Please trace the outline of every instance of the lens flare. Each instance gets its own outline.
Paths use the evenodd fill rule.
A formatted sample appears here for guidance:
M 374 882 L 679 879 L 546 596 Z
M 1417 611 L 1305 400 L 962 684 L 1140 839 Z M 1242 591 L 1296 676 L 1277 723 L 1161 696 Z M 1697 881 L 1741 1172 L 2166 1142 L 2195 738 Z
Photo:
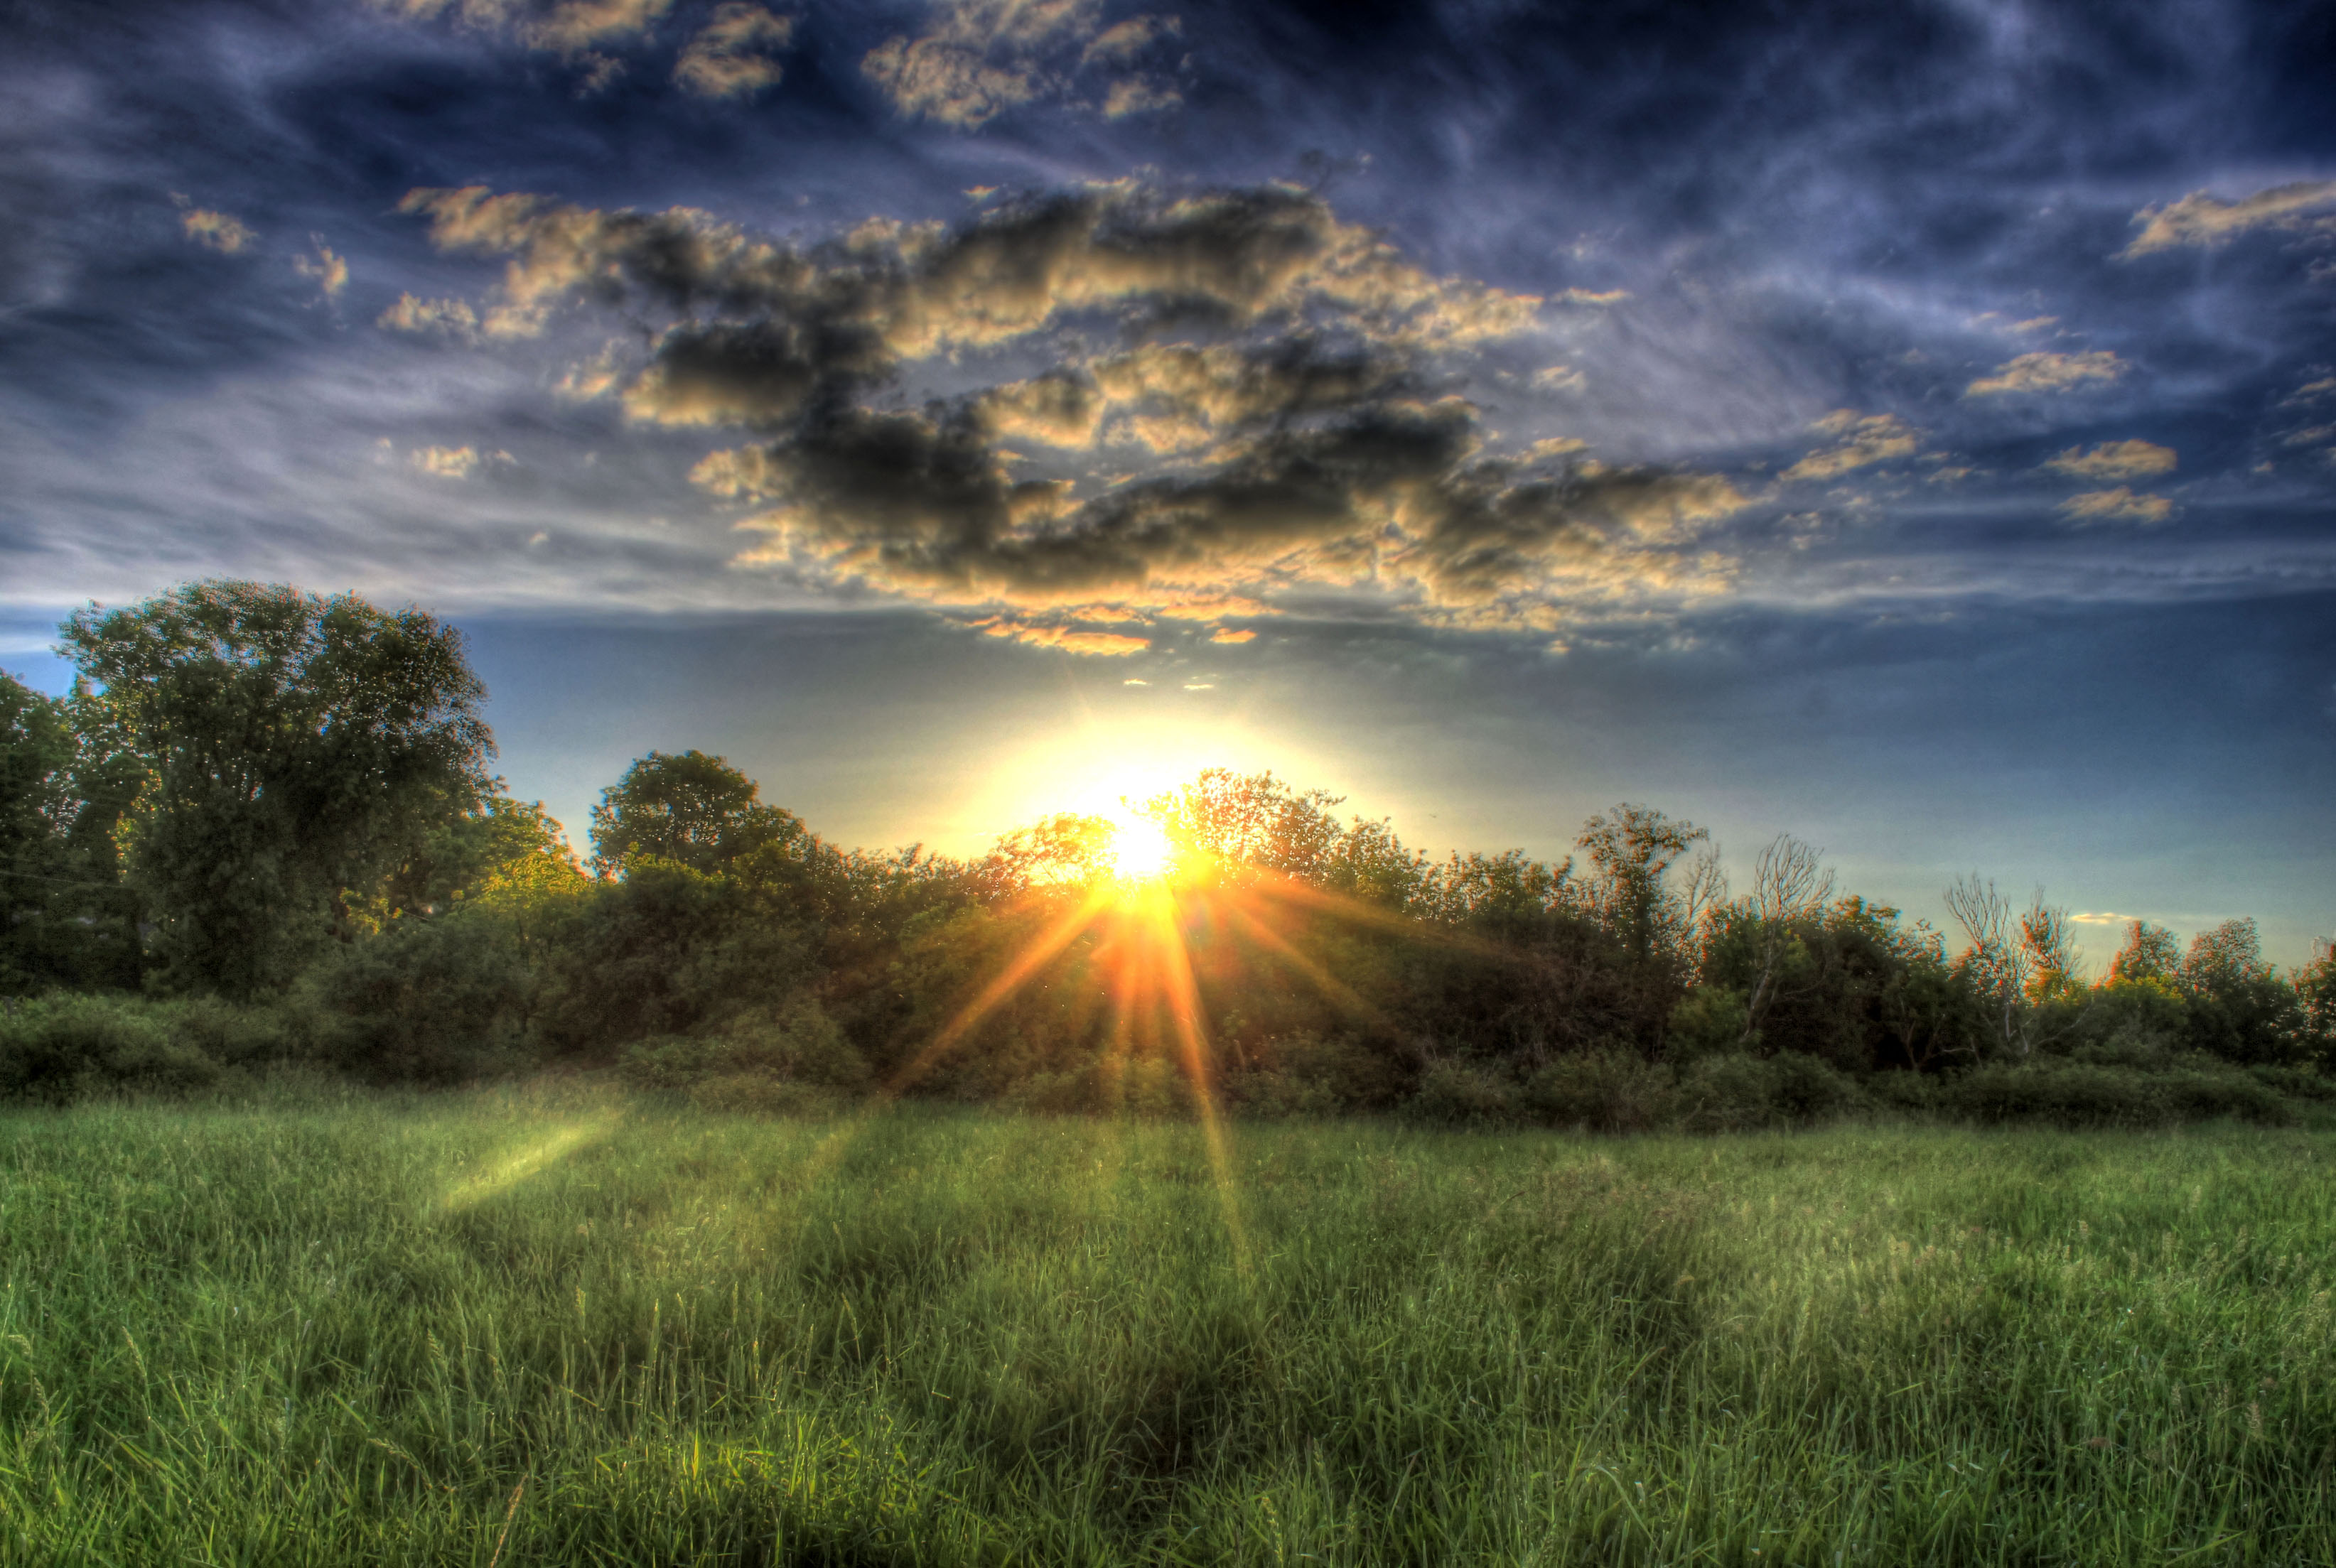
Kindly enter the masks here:
M 1174 846 L 1157 823 L 1145 818 L 1131 818 L 1115 822 L 1111 848 L 1113 869 L 1120 879 L 1131 882 L 1153 881 L 1166 876 L 1173 867 L 1175 857 Z

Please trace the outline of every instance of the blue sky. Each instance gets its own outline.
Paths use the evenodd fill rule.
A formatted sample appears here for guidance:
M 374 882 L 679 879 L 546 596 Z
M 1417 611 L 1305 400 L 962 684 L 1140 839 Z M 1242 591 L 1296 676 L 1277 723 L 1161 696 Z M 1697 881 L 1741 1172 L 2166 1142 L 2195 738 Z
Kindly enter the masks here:
M 0 12 L 0 663 L 54 688 L 48 630 L 67 609 L 229 575 L 423 604 L 471 632 L 511 786 L 580 827 L 596 790 L 649 747 L 721 750 L 834 837 L 970 850 L 1027 818 L 1230 763 L 1335 788 L 1424 847 L 1562 850 L 1589 811 L 1639 799 L 1710 825 L 1739 862 L 1779 829 L 1825 846 L 1849 885 L 1935 918 L 1944 881 L 1973 868 L 2077 909 L 2098 957 L 2125 915 L 2192 930 L 2249 913 L 2288 962 L 2336 921 L 2336 19 L 2314 6 L 1124 5 L 1084 0 L 930 0 L 854 6 L 642 0 L 18 4 Z

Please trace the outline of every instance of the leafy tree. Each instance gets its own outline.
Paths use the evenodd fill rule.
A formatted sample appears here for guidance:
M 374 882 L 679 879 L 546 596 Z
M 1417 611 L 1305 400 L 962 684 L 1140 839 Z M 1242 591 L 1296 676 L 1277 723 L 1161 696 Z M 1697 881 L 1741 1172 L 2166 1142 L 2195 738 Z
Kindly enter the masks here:
M 1674 890 L 1666 885 L 1666 874 L 1696 843 L 1708 841 L 1708 831 L 1684 821 L 1673 821 L 1658 810 L 1625 803 L 1589 819 L 1576 843 L 1587 855 L 1592 870 L 1591 894 L 1597 915 L 1621 941 L 1629 958 L 1637 964 L 1655 962 L 1680 945 L 1694 924 L 1705 890 L 1717 868 L 1692 876 L 1686 890 Z
M 1319 789 L 1298 791 L 1268 771 L 1245 776 L 1218 767 L 1203 770 L 1193 782 L 1153 798 L 1142 808 L 1196 869 L 1212 870 L 1220 877 L 1236 884 L 1251 880 L 1260 870 L 1306 881 L 1319 881 L 1344 832 L 1332 810 L 1343 799 Z
M 140 968 L 135 898 L 122 886 L 113 828 L 139 787 L 135 761 L 109 754 L 83 740 L 86 698 L 53 701 L 0 673 L 0 992 L 22 992 L 55 985 L 81 988 L 135 986 Z
M 2228 1060 L 2246 1063 L 2278 1063 L 2309 1054 L 2305 1018 L 2297 992 L 2261 958 L 2255 923 L 2251 919 L 2233 919 L 2195 937 L 2182 965 L 2181 979 L 2193 999 L 2190 1012 L 2193 1044 Z
M 2125 944 L 2110 962 L 2107 978 L 2111 981 L 2156 981 L 2172 984 L 2181 972 L 2181 950 L 2172 931 L 2136 919 L 2129 924 Z
M 541 802 L 521 802 L 499 792 L 480 797 L 468 808 L 437 825 L 414 857 L 387 880 L 380 900 L 386 918 L 425 918 L 450 912 L 492 885 L 504 882 L 572 879 L 580 874 L 560 823 L 550 816 Z
M 465 662 L 461 634 L 416 608 L 384 612 L 351 594 L 323 597 L 280 586 L 218 580 L 187 586 L 124 610 L 84 609 L 63 627 L 63 643 L 95 691 L 88 704 L 101 740 L 138 757 L 144 779 L 125 828 L 128 876 L 153 915 L 156 945 L 172 983 L 245 997 L 286 981 L 325 938 L 351 935 L 352 899 L 370 899 L 439 826 L 477 799 L 493 742 L 477 711 L 486 692 Z
M 635 762 L 592 811 L 593 866 L 602 876 L 621 877 L 638 862 L 654 858 L 709 874 L 723 871 L 756 852 L 792 846 L 807 837 L 801 820 L 788 810 L 761 803 L 756 783 L 724 760 L 693 750 L 675 756 L 653 751 Z
M 1060 813 L 1004 836 L 976 866 L 984 894 L 990 897 L 1011 896 L 1041 888 L 1087 886 L 1111 870 L 1114 827 L 1107 818 L 1075 813 Z

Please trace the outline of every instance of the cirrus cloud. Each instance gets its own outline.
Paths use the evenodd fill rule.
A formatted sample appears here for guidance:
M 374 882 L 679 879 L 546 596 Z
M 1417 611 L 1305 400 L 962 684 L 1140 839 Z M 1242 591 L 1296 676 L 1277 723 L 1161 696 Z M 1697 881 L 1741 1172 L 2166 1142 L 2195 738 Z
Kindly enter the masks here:
M 2205 190 L 2192 192 L 2178 200 L 2136 212 L 2132 219 L 2142 230 L 2118 255 L 2126 259 L 2182 247 L 2212 247 L 2225 244 L 2244 232 L 2268 227 L 2292 228 L 2300 226 L 2303 215 L 2336 206 L 2336 180 L 2300 181 L 2262 190 L 2238 200 L 2224 200 Z
M 2173 472 L 2178 464 L 2175 450 L 2137 440 L 2101 443 L 2089 450 L 2072 446 L 2041 466 L 2048 470 L 2076 478 L 2098 480 L 2147 477 Z
M 2021 354 L 1997 367 L 1990 375 L 1972 381 L 1964 390 L 1964 397 L 2059 392 L 2095 382 L 2114 382 L 2132 368 L 2111 350 L 2068 353 L 2041 352 Z

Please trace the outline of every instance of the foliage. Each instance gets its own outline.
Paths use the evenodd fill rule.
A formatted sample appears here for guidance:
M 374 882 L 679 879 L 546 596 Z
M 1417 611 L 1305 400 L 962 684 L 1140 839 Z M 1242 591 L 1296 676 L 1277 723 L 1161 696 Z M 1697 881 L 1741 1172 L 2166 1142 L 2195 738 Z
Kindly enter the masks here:
M 758 786 L 725 760 L 693 750 L 676 756 L 653 751 L 634 763 L 592 810 L 593 867 L 603 876 L 620 877 L 634 865 L 653 860 L 710 875 L 729 869 L 744 858 L 773 848 L 783 850 L 804 837 L 803 823 L 793 813 L 760 802 Z
M 122 884 L 113 828 L 138 789 L 135 766 L 85 739 L 87 699 L 55 702 L 0 672 L 0 995 L 31 992 L 55 986 L 83 989 L 135 986 L 141 968 L 135 898 Z
M 140 758 L 145 780 L 126 824 L 129 878 L 151 911 L 166 979 L 174 985 L 246 998 L 285 983 L 329 935 L 352 935 L 351 897 L 365 898 L 422 847 L 433 828 L 469 807 L 482 789 L 492 740 L 477 711 L 485 692 L 464 662 L 461 635 L 417 609 L 385 613 L 348 594 L 327 599 L 281 586 L 223 581 L 190 585 L 127 609 L 79 611 L 63 628 L 63 643 L 98 693 L 90 699 L 94 730 L 111 750 Z
M 13 1004 L 0 1013 L 0 1098 L 63 1103 L 93 1092 L 123 1089 L 170 1092 L 204 1087 L 218 1079 L 219 1064 L 173 1026 L 180 1021 L 173 1011 L 139 1002 L 95 996 L 60 996 Z
M 727 760 L 696 750 L 647 753 L 601 795 L 589 877 L 541 804 L 514 800 L 482 771 L 490 746 L 458 635 L 424 615 L 243 583 L 206 583 L 117 612 L 83 611 L 63 629 L 85 678 L 64 703 L 0 682 L 0 992 L 139 986 L 236 997 L 296 1023 L 274 1046 L 211 1039 L 188 1012 L 161 1035 L 209 1063 L 297 1054 L 377 1080 L 444 1084 L 541 1070 L 624 1066 L 638 1081 L 724 1103 L 804 1110 L 863 1092 L 1144 1116 L 1195 1114 L 1205 1104 L 1265 1116 L 1398 1112 L 1433 1123 L 1710 1130 L 1796 1125 L 1874 1112 L 2155 1125 L 2309 1103 L 2336 1048 L 2336 953 L 2284 975 L 2263 961 L 2253 922 L 2230 921 L 2190 943 L 2138 922 L 2099 983 L 2078 973 L 2068 915 L 2037 895 L 2023 911 L 1975 873 L 1946 892 L 1965 943 L 1837 888 L 1817 848 L 1782 835 L 1760 850 L 1735 898 L 1705 829 L 1630 802 L 1592 816 L 1554 864 L 1515 849 L 1427 859 L 1382 820 L 1339 817 L 1338 795 L 1217 768 L 1131 808 L 1158 825 L 1178 857 L 1164 884 L 1122 877 L 1111 819 L 1062 813 L 1006 836 L 972 860 L 830 845 Z M 24 1079 L 74 1093 L 137 1078 L 141 1023 L 86 1046 L 25 1047 Z

